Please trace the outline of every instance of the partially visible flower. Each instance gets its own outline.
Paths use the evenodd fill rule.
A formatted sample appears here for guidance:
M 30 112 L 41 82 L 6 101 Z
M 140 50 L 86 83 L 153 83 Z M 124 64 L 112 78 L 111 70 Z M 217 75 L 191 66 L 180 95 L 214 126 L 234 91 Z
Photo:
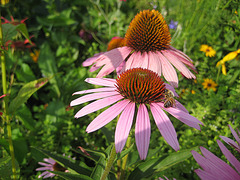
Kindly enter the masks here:
M 33 52 L 30 52 L 30 55 L 32 59 L 36 64 L 37 62 L 39 57 L 40 51 L 41 50 L 35 50 L 35 48 Z
M 217 63 L 216 67 L 217 67 L 221 65 L 222 67 L 222 72 L 225 76 L 227 74 L 226 71 L 225 61 L 226 62 L 232 60 L 236 58 L 236 60 L 239 53 L 240 55 L 240 49 L 236 50 L 238 51 L 234 51 L 229 53 L 221 60 Z
M 124 38 L 125 42 L 125 46 L 116 48 L 101 55 L 94 60 L 94 63 L 90 70 L 94 71 L 102 67 L 97 76 L 99 78 L 109 74 L 115 70 L 119 66 L 125 61 L 125 65 L 122 67 L 121 72 L 125 71 L 129 69 L 140 67 L 149 69 L 159 74 L 160 76 L 163 75 L 166 80 L 174 87 L 178 87 L 178 77 L 176 71 L 173 66 L 179 70 L 187 79 L 196 78 L 194 74 L 184 65 L 186 65 L 195 72 L 196 69 L 192 63 L 192 61 L 187 55 L 171 46 L 170 45 L 171 38 L 168 26 L 165 21 L 162 15 L 158 11 L 154 10 L 144 10 L 137 14 L 131 22 L 127 31 Z
M 202 84 L 204 89 L 210 90 L 211 89 L 214 91 L 216 91 L 216 88 L 217 84 L 211 79 L 206 78 L 205 80 L 204 78 L 204 82 Z
M 178 21 L 175 21 L 171 20 L 169 26 L 170 29 L 176 29 L 178 24 Z
M 200 178 L 200 179 L 207 180 L 239 180 L 240 178 L 240 174 L 239 176 L 240 170 L 240 162 L 233 155 L 223 144 L 221 141 L 217 140 L 218 145 L 220 148 L 222 152 L 235 169 L 234 169 L 229 165 L 225 162 L 203 147 L 200 147 L 201 153 L 202 151 L 203 156 L 202 156 L 198 153 L 195 150 L 191 151 L 194 158 L 200 166 L 203 169 L 196 169 L 195 172 Z
M 200 51 L 206 52 L 205 53 L 205 55 L 208 57 L 214 57 L 216 53 L 216 52 L 212 47 L 205 44 L 203 44 L 202 46 L 201 44 Z
M 14 49 L 17 50 L 22 50 L 29 49 L 36 46 L 36 44 L 32 42 L 30 43 L 31 42 L 27 39 L 23 41 L 19 40 L 14 41 L 10 40 L 6 42 L 3 48 L 3 49 L 8 50 L 8 48 L 9 46 Z M 31 39 L 33 36 L 28 37 Z
M 165 175 L 164 178 L 159 177 L 159 180 L 169 180 Z M 173 180 L 176 180 L 174 177 Z
M 40 165 L 45 166 L 43 167 L 37 168 L 36 171 L 44 171 L 40 176 L 39 174 L 38 178 L 44 177 L 43 178 L 53 177 L 56 175 L 52 173 L 47 171 L 48 170 L 52 171 L 56 171 L 69 172 L 66 168 L 62 167 L 61 165 L 51 158 L 44 158 L 43 160 L 48 163 L 39 162 Z
M 92 35 L 83 29 L 81 29 L 78 34 L 79 34 L 79 35 L 84 41 L 88 41 L 93 39 Z
M 240 131 L 237 129 L 236 128 L 237 132 L 229 125 L 228 125 L 232 133 L 232 134 L 237 142 L 237 143 L 231 139 L 227 137 L 223 136 L 220 136 L 220 138 L 226 142 L 228 144 L 233 147 L 240 153 Z
M 76 92 L 72 95 L 81 94 L 88 94 L 74 100 L 69 104 L 73 106 L 79 105 L 90 101 L 97 100 L 82 108 L 76 113 L 75 118 L 79 118 L 96 111 L 111 105 L 113 106 L 110 107 L 95 118 L 88 126 L 86 130 L 89 133 L 98 130 L 107 124 L 120 114 L 115 133 L 115 141 L 116 153 L 121 152 L 125 144 L 133 122 L 135 122 L 134 117 L 135 111 L 137 111 L 135 130 L 136 145 L 141 159 L 145 159 L 148 151 L 151 131 L 151 125 L 149 117 L 148 108 L 150 109 L 156 124 L 160 132 L 169 145 L 176 151 L 180 150 L 176 132 L 170 120 L 163 110 L 166 111 L 181 121 L 189 126 L 200 130 L 199 124 L 203 125 L 201 121 L 190 115 L 183 105 L 174 99 L 166 99 L 166 88 L 172 91 L 175 96 L 177 96 L 174 90 L 174 88 L 167 84 L 164 84 L 160 76 L 156 73 L 150 70 L 141 68 L 134 68 L 126 71 L 119 75 L 117 79 L 103 78 L 87 78 L 85 81 L 91 84 L 107 86 L 103 88 L 93 89 Z M 167 107 L 165 103 L 167 101 L 174 102 Z M 138 111 L 134 109 L 138 107 Z
M 9 16 L 11 17 L 11 21 L 10 21 L 7 19 L 3 17 L 0 18 L 6 22 L 2 22 L 2 24 L 9 24 L 16 25 L 20 24 L 25 23 L 25 21 L 29 18 L 25 18 L 19 21 L 20 20 L 16 20 L 12 17 L 14 16 Z
M 120 37 L 116 37 L 118 36 L 115 37 L 114 36 L 108 44 L 107 51 L 109 51 L 116 48 L 125 46 L 125 42 L 124 38 Z M 89 58 L 82 63 L 83 66 L 89 66 L 96 62 L 96 61 L 101 55 L 105 53 L 106 52 L 102 52 L 95 54 L 93 57 Z M 116 69 L 117 75 L 119 75 L 122 68 L 125 64 L 125 62 L 122 62 Z M 90 70 L 90 72 L 92 72 L 99 68 L 96 68 L 96 69 L 92 67 Z

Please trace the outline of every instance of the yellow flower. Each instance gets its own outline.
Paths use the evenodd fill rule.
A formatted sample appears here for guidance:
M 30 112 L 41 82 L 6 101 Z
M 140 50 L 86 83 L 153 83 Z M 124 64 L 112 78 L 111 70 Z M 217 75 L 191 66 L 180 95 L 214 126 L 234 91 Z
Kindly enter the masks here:
M 202 83 L 204 89 L 210 90 L 211 89 L 214 91 L 216 91 L 216 88 L 217 84 L 211 79 L 207 79 L 209 78 L 203 80 L 205 81 Z
M 226 74 L 226 69 L 225 62 L 232 60 L 236 58 L 240 52 L 240 49 L 236 50 L 238 51 L 234 51 L 227 54 L 223 59 L 218 62 L 217 61 L 216 67 L 220 66 L 221 64 L 222 66 L 222 72 L 225 76 Z
M 40 52 L 40 50 L 34 50 L 34 52 L 31 52 L 30 55 L 32 59 L 35 63 L 37 63 Z
M 8 4 L 9 2 L 9 0 L 1 0 L 1 4 L 4 5 Z
M 216 52 L 212 47 L 205 44 L 203 44 L 202 46 L 201 44 L 200 51 L 202 51 L 206 53 L 204 54 L 208 57 L 209 56 L 210 57 L 214 57 L 216 53 Z
M 193 94 L 196 94 L 196 91 L 195 90 L 191 90 L 192 95 Z

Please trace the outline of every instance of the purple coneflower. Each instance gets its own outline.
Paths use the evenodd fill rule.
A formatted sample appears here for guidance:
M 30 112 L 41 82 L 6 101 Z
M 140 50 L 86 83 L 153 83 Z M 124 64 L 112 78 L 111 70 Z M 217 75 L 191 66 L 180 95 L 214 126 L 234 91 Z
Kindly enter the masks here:
M 103 88 L 93 89 L 76 92 L 74 95 L 79 94 L 88 94 L 72 101 L 70 105 L 73 106 L 96 100 L 83 108 L 75 114 L 75 118 L 79 118 L 93 112 L 108 106 L 112 105 L 93 120 L 88 126 L 86 130 L 89 133 L 99 129 L 107 124 L 120 114 L 115 133 L 115 141 L 116 153 L 121 152 L 125 144 L 134 119 L 135 110 L 137 111 L 136 116 L 135 133 L 136 145 L 141 159 L 145 159 L 147 155 L 151 131 L 148 109 L 150 109 L 156 124 L 160 132 L 169 145 L 175 150 L 179 150 L 179 146 L 176 132 L 170 120 L 163 110 L 166 111 L 184 123 L 199 130 L 202 123 L 194 117 L 190 115 L 183 105 L 176 100 L 172 99 L 173 103 L 169 107 L 165 107 L 166 101 L 165 97 L 166 88 L 175 94 L 171 96 L 177 95 L 174 90 L 169 84 L 164 84 L 160 76 L 156 73 L 150 70 L 141 68 L 133 68 L 135 69 L 130 69 L 122 73 L 117 79 L 103 78 L 87 78 L 85 81 L 91 84 L 106 86 Z
M 98 77 L 102 77 L 112 72 L 123 62 L 125 62 L 124 66 L 122 67 L 121 72 L 130 69 L 138 67 L 146 68 L 151 70 L 159 74 L 160 76 L 163 75 L 166 80 L 174 87 L 178 87 L 178 79 L 177 74 L 173 66 L 175 66 L 187 79 L 196 78 L 195 76 L 185 65 L 189 66 L 191 69 L 195 71 L 195 67 L 192 63 L 192 61 L 187 55 L 171 46 L 170 45 L 171 38 L 168 26 L 165 21 L 162 15 L 158 11 L 154 10 L 145 10 L 137 14 L 130 24 L 124 38 L 125 42 L 125 46 L 116 48 L 110 51 L 104 53 L 100 56 L 92 61 L 93 65 L 91 69 L 93 71 L 98 69 L 102 67 L 97 76 Z
M 40 165 L 45 166 L 43 167 L 37 168 L 36 171 L 44 171 L 40 176 L 39 174 L 38 178 L 44 177 L 42 178 L 47 178 L 55 176 L 56 175 L 52 173 L 47 171 L 48 170 L 53 171 L 57 171 L 68 172 L 68 170 L 67 169 L 63 167 L 54 160 L 51 158 L 44 158 L 43 160 L 48 163 L 39 162 Z
M 195 170 L 196 174 L 201 178 L 199 179 L 208 180 L 239 180 L 240 178 L 240 174 L 239 176 L 240 170 L 240 163 L 233 155 L 223 144 L 221 141 L 217 140 L 218 145 L 220 148 L 222 152 L 230 163 L 234 166 L 236 170 L 235 170 L 229 165 L 225 162 L 203 147 L 200 147 L 203 156 L 202 156 L 198 153 L 196 151 L 192 151 L 193 156 L 194 158 L 201 167 L 203 169 L 199 169 Z
M 224 136 L 220 136 L 221 139 L 225 141 L 225 142 L 233 147 L 240 153 L 240 140 L 239 136 L 240 138 L 240 133 L 238 129 L 237 128 L 237 132 L 229 125 L 228 125 L 232 133 L 232 134 L 237 142 L 237 143 L 233 141 L 233 140 L 229 138 Z

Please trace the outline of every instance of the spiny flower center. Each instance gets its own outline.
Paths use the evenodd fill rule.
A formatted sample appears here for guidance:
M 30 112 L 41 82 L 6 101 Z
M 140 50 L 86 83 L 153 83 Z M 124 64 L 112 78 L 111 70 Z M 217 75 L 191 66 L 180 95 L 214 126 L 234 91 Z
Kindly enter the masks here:
M 150 70 L 141 68 L 133 68 L 135 69 L 130 69 L 122 73 L 116 80 L 116 86 L 118 91 L 121 95 L 127 99 L 131 100 L 132 102 L 148 104 L 152 102 L 161 102 L 164 97 L 165 86 L 160 76 L 156 73 Z
M 126 44 L 126 46 L 130 47 L 134 50 L 136 51 L 140 51 L 141 53 L 145 52 L 154 51 L 159 51 L 167 48 L 170 44 L 171 38 L 168 26 L 165 21 L 163 17 L 158 11 L 154 10 L 144 10 L 137 14 L 130 24 L 125 36 Z
M 109 51 L 116 48 L 125 46 L 125 39 L 121 37 L 116 37 L 112 38 L 112 39 L 108 44 L 107 51 Z

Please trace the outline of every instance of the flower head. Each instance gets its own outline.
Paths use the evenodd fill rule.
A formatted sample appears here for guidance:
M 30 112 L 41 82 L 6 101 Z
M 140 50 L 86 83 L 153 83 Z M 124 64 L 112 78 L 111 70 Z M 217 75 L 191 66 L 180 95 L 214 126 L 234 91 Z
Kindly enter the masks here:
M 67 169 L 63 167 L 54 160 L 51 158 L 44 158 L 43 160 L 48 163 L 39 162 L 40 165 L 45 166 L 43 167 L 37 168 L 36 171 L 45 171 L 40 175 L 37 177 L 40 178 L 42 178 L 40 177 L 46 178 L 55 176 L 56 175 L 52 173 L 45 170 L 56 171 L 60 171 L 65 172 L 69 171 Z
M 93 84 L 105 86 L 104 88 L 93 89 L 76 92 L 74 95 L 79 94 L 88 94 L 72 101 L 70 105 L 73 106 L 91 101 L 96 100 L 83 108 L 75 114 L 75 118 L 79 118 L 86 115 L 108 106 L 112 105 L 93 120 L 88 126 L 86 130 L 89 133 L 99 129 L 107 124 L 120 114 L 115 133 L 115 142 L 116 152 L 121 152 L 125 144 L 133 122 L 135 111 L 137 111 L 135 130 L 135 136 L 137 148 L 141 159 L 145 159 L 147 155 L 149 145 L 151 130 L 150 121 L 148 111 L 150 109 L 156 124 L 160 132 L 164 138 L 175 151 L 179 150 L 179 146 L 176 132 L 170 120 L 163 110 L 168 112 L 175 117 L 184 123 L 199 130 L 201 122 L 189 114 L 187 110 L 177 100 L 173 100 L 173 96 L 177 95 L 172 87 L 168 84 L 164 84 L 160 76 L 156 73 L 147 69 L 139 68 L 134 68 L 126 71 L 119 75 L 117 79 L 103 78 L 90 78 L 86 79 L 86 82 Z M 165 108 L 166 98 L 166 88 L 171 90 L 173 104 Z
M 36 63 L 38 62 L 39 54 L 40 54 L 40 50 L 35 50 L 34 48 L 34 51 L 30 53 L 30 55 L 33 61 Z
M 205 44 L 203 44 L 202 46 L 201 44 L 200 51 L 206 52 L 205 53 L 205 55 L 208 57 L 214 57 L 216 53 L 216 52 L 212 47 Z
M 223 136 L 220 136 L 220 138 L 226 142 L 228 144 L 235 148 L 235 150 L 237 150 L 240 154 L 240 132 L 237 128 L 237 132 L 229 125 L 228 125 L 232 133 L 232 134 L 237 142 L 237 143 L 231 139 L 227 137 Z
M 219 67 L 217 66 L 222 65 L 222 72 L 225 76 L 227 74 L 226 71 L 225 61 L 226 62 L 232 60 L 236 58 L 237 58 L 238 54 L 240 54 L 240 49 L 236 50 L 238 51 L 234 51 L 229 53 L 221 60 L 217 63 L 216 67 Z
M 211 89 L 214 91 L 216 91 L 216 88 L 217 84 L 211 79 L 206 78 L 205 80 L 204 78 L 204 82 L 202 84 L 204 89 L 210 90 Z
M 220 148 L 222 152 L 230 163 L 234 166 L 236 170 L 235 170 L 229 165 L 225 162 L 203 147 L 200 147 L 201 153 L 202 151 L 203 156 L 202 156 L 198 153 L 196 151 L 192 151 L 193 156 L 194 158 L 201 167 L 203 169 L 199 169 L 195 170 L 195 173 L 202 179 L 210 179 L 214 180 L 223 179 L 235 180 L 240 179 L 240 163 L 233 155 L 223 144 L 221 141 L 217 140 L 218 145 Z
M 196 78 L 195 76 L 185 65 L 189 66 L 193 70 L 195 71 L 195 67 L 192 63 L 192 61 L 187 55 L 180 51 L 170 46 L 171 38 L 168 26 L 165 21 L 162 15 L 158 11 L 154 10 L 144 10 L 137 14 L 131 22 L 127 31 L 124 38 L 125 40 L 125 46 L 116 48 L 112 50 L 102 54 L 98 57 L 94 59 L 90 65 L 94 64 L 90 70 L 90 71 L 94 71 L 102 67 L 97 76 L 98 77 L 102 77 L 112 72 L 124 62 L 121 72 L 130 69 L 140 67 L 149 69 L 163 76 L 172 86 L 177 87 L 178 85 L 178 79 L 177 74 L 173 66 L 174 66 L 187 78 Z

